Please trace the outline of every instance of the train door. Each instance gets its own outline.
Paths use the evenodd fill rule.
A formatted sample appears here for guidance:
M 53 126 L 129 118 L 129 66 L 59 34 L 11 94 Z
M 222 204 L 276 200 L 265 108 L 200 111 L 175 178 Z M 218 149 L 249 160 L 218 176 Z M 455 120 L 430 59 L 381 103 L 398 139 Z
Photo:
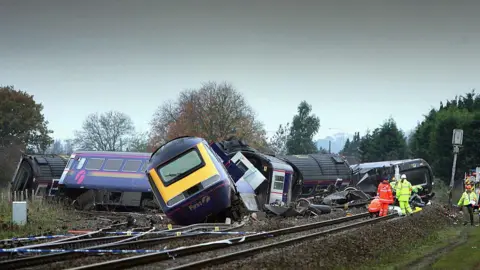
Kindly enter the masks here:
M 292 196 L 291 192 L 292 174 L 294 173 L 290 172 L 285 172 L 285 176 L 283 192 L 282 201 L 287 204 L 289 204 L 291 201 L 291 196 Z
M 283 196 L 284 192 L 285 182 L 285 171 L 276 170 L 272 170 L 272 181 L 271 186 L 269 203 L 274 203 L 275 201 L 279 201 L 284 202 Z

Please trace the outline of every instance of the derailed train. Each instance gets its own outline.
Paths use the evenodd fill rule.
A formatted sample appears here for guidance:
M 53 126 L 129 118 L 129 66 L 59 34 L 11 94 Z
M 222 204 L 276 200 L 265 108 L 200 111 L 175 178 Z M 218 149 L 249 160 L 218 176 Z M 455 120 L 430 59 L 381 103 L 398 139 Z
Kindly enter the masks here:
M 263 210 L 263 205 L 275 203 L 282 205 L 288 205 L 299 196 L 312 194 L 312 190 L 323 189 L 335 182 L 341 177 L 346 186 L 351 178 L 351 171 L 346 161 L 334 155 L 309 155 L 276 157 L 263 154 L 259 152 L 240 141 L 230 141 L 208 144 L 204 139 L 193 137 L 179 137 L 158 148 L 151 156 L 146 172 L 153 192 L 164 213 L 177 224 L 189 224 L 203 221 L 209 217 L 229 217 L 238 219 L 244 211 L 256 211 Z M 304 184 L 307 188 L 308 193 L 302 192 Z
M 384 174 L 399 164 L 402 172 L 411 170 L 408 176 L 423 175 L 424 194 L 430 194 L 433 183 L 433 176 L 427 162 L 420 160 L 413 163 L 407 161 L 385 162 L 381 164 L 367 164 L 351 165 L 343 158 L 335 154 L 326 154 L 274 156 L 261 153 L 239 140 L 231 140 L 217 143 L 207 144 L 202 138 L 184 137 L 175 139 L 161 147 L 154 153 L 76 152 L 70 158 L 56 156 L 48 162 L 39 162 L 39 157 L 54 157 L 50 156 L 24 156 L 18 167 L 30 172 L 26 174 L 18 168 L 11 185 L 16 190 L 38 188 L 36 179 L 50 179 L 41 185 L 48 183 L 47 190 L 60 182 L 59 193 L 72 199 L 80 208 L 94 204 L 111 204 L 127 206 L 146 206 L 145 202 L 152 202 L 154 196 L 165 213 L 178 223 L 183 224 L 201 221 L 213 216 L 229 216 L 236 218 L 244 211 L 253 211 L 262 210 L 263 206 L 270 204 L 287 205 L 299 198 L 315 196 L 333 184 L 348 186 L 357 186 L 368 193 L 379 182 L 379 170 Z M 200 148 L 204 150 L 199 157 L 203 163 L 190 172 L 182 172 L 183 176 L 167 179 L 165 184 L 160 172 L 164 165 L 172 163 L 194 148 L 198 155 Z M 85 165 L 96 159 L 103 161 L 95 168 Z M 46 173 L 53 164 L 57 164 L 56 174 Z M 145 174 L 146 165 L 149 160 L 149 166 Z M 210 173 L 213 178 L 204 178 Z M 214 192 L 210 189 L 219 186 Z M 78 204 L 83 198 L 84 204 Z M 168 170 L 177 168 L 170 166 Z M 193 155 L 187 157 L 194 159 Z
M 151 156 L 146 173 L 155 196 L 165 214 L 177 224 L 189 224 L 204 221 L 209 217 L 231 217 L 237 220 L 244 211 L 258 211 L 271 204 L 287 205 L 299 198 L 312 196 L 333 184 L 345 187 L 351 183 L 354 176 L 348 163 L 338 155 L 313 154 L 309 155 L 280 156 L 274 157 L 259 152 L 240 141 L 227 141 L 220 143 L 207 144 L 203 139 L 194 137 L 179 137 L 158 148 Z M 424 192 L 430 193 L 432 185 L 432 178 L 428 178 L 424 184 Z M 383 169 L 388 165 L 384 164 Z

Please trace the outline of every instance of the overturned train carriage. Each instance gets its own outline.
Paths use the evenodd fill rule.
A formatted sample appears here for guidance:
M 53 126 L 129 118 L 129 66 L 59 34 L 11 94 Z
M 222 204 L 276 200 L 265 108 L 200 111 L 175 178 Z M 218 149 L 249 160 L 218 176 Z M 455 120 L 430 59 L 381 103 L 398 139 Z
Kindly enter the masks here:
M 433 172 L 429 164 L 424 159 L 407 159 L 405 160 L 399 160 L 375 162 L 357 164 L 351 165 L 352 170 L 354 174 L 353 183 L 360 189 L 366 193 L 375 194 L 379 183 L 385 178 L 392 179 L 393 176 L 399 179 L 401 174 L 405 174 L 409 182 L 413 185 L 419 185 L 423 188 L 419 193 L 420 197 L 426 202 L 436 194 L 432 191 L 434 183 L 434 177 Z
M 58 155 L 30 155 L 22 154 L 11 182 L 11 192 L 26 191 L 30 192 L 33 190 L 35 196 L 54 196 L 57 189 L 56 183 L 61 176 L 68 160 L 68 156 Z
M 150 153 L 119 152 L 99 151 L 76 151 L 70 157 L 69 161 L 64 170 L 59 182 L 59 195 L 66 197 L 72 200 L 73 204 L 76 208 L 85 210 L 101 208 L 109 210 L 132 209 L 158 207 L 154 202 L 152 193 L 144 172 Z

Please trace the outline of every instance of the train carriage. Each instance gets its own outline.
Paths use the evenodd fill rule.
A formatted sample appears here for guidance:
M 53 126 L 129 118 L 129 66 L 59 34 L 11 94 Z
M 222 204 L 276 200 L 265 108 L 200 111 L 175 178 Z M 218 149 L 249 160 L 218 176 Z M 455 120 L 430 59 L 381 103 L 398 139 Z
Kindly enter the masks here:
M 33 190 L 35 196 L 43 197 L 46 196 L 51 196 L 55 195 L 56 188 L 56 184 L 60 178 L 67 163 L 68 157 L 69 156 L 48 154 L 46 155 L 34 154 L 32 155 L 22 154 L 15 170 L 10 186 L 11 192 L 26 191 L 30 192 Z
M 98 151 L 77 151 L 72 154 L 63 172 L 59 182 L 59 195 L 68 197 L 74 201 L 76 207 L 80 209 L 87 209 L 98 205 L 130 207 L 144 207 L 148 205 L 152 206 L 153 200 L 153 196 L 144 172 L 150 155 L 149 153 L 118 152 Z
M 434 180 L 433 172 L 429 164 L 424 159 L 407 159 L 405 160 L 399 160 L 375 162 L 364 163 L 351 165 L 354 174 L 355 184 L 357 187 L 367 193 L 374 194 L 376 193 L 378 184 L 387 176 L 390 180 L 397 173 L 397 177 L 398 179 L 400 174 L 405 174 L 409 182 L 413 185 L 420 185 L 423 189 L 419 193 L 426 202 L 434 196 L 433 190 Z

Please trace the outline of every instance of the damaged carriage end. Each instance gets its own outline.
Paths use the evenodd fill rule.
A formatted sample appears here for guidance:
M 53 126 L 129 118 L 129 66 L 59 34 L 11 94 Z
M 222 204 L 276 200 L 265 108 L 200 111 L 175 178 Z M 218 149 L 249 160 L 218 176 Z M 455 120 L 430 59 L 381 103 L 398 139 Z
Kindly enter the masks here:
M 266 180 L 256 177 L 247 177 L 238 167 L 230 165 L 227 170 L 221 157 L 201 138 L 185 136 L 174 139 L 161 146 L 152 154 L 147 167 L 146 173 L 154 195 L 163 211 L 171 220 L 180 225 L 184 225 L 225 218 L 228 217 L 238 221 L 246 212 L 254 212 L 259 210 L 254 191 L 265 186 L 262 182 Z M 238 173 L 228 174 L 234 170 Z M 258 175 L 253 171 L 253 175 Z

